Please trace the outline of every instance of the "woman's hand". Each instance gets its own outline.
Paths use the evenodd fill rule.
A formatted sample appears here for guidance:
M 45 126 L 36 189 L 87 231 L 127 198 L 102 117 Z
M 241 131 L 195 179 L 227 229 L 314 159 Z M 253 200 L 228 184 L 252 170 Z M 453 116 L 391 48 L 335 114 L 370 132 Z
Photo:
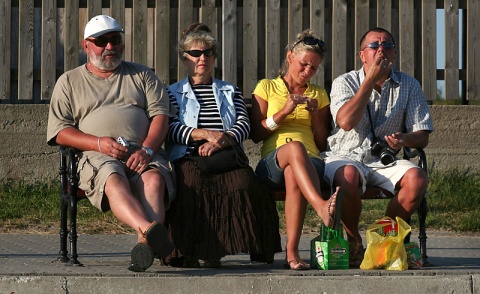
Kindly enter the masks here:
M 206 130 L 206 136 L 204 139 L 211 143 L 219 149 L 221 149 L 225 148 L 229 146 L 229 139 L 231 139 L 226 136 L 230 136 L 229 135 L 223 132 L 219 131 Z
M 196 141 L 205 140 L 209 142 L 203 144 L 199 150 L 199 154 L 202 156 L 209 156 L 214 152 L 227 147 L 230 145 L 230 141 L 231 139 L 228 134 L 221 131 L 208 130 L 204 129 L 195 129 L 192 133 L 191 140 Z M 202 154 L 200 151 L 202 150 L 206 151 Z
M 318 100 L 316 99 L 308 99 L 307 102 L 305 109 L 311 114 L 318 110 Z
M 215 152 L 220 150 L 221 148 L 214 143 L 212 142 L 207 142 L 198 147 L 198 154 L 201 156 L 210 156 Z
M 299 104 L 306 104 L 311 99 L 308 99 L 308 97 L 298 94 L 290 94 L 288 97 L 286 102 L 282 110 L 286 115 L 292 113 Z

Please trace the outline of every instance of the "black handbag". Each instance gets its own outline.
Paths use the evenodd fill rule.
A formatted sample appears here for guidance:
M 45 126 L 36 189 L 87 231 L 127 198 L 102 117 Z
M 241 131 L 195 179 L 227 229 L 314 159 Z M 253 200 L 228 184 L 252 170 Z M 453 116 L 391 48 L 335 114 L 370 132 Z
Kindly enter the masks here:
M 204 172 L 210 174 L 219 174 L 227 172 L 245 167 L 249 165 L 249 160 L 247 156 L 242 148 L 234 139 L 227 135 L 227 139 L 229 142 L 229 147 L 220 150 L 215 152 L 210 156 L 200 156 L 198 153 L 198 148 L 202 145 L 207 142 L 206 140 L 196 141 L 194 148 L 190 153 L 190 158 L 196 162 L 198 168 Z

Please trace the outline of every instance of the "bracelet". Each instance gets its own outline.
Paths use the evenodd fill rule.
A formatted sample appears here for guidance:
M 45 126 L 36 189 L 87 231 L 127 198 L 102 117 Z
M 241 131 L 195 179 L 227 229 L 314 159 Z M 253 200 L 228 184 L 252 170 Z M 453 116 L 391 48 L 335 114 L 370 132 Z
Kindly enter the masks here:
M 97 143 L 98 147 L 100 153 L 103 153 L 101 149 L 100 142 L 101 137 L 98 137 Z
M 272 131 L 276 130 L 277 128 L 278 130 L 279 125 L 274 121 L 273 116 L 273 115 L 269 117 L 266 120 L 266 124 L 269 130 L 270 129 Z

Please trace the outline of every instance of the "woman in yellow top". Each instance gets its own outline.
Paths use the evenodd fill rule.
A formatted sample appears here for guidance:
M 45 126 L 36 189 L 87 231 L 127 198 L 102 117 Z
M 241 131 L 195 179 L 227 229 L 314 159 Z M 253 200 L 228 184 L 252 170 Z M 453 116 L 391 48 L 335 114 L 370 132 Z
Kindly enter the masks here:
M 286 268 L 298 270 L 309 269 L 309 265 L 300 258 L 298 247 L 307 205 L 309 202 L 327 227 L 333 226 L 335 212 L 340 211 L 343 193 L 336 192 L 328 199 L 323 198 L 321 192 L 321 181 L 323 180 L 324 164 L 318 153 L 326 149 L 331 119 L 329 108 L 329 99 L 324 89 L 309 82 L 320 66 L 326 49 L 325 43 L 314 36 L 312 31 L 306 30 L 299 34 L 295 42 L 287 46 L 284 65 L 280 70 L 280 76 L 274 79 L 262 79 L 257 85 L 253 93 L 253 103 L 251 117 L 251 134 L 253 141 L 257 143 L 263 140 L 263 145 L 261 151 L 261 159 L 256 168 L 257 177 L 274 189 L 286 191 L 285 206 L 286 232 L 287 236 L 286 253 Z

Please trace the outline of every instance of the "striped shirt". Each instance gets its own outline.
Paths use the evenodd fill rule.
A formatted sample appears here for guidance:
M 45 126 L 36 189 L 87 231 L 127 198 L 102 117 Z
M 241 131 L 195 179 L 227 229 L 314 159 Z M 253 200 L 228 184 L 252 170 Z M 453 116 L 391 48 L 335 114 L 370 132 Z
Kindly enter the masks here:
M 238 88 L 235 88 L 235 94 L 233 100 L 235 106 L 236 118 L 236 122 L 230 130 L 224 130 L 223 124 L 220 115 L 213 92 L 212 85 L 191 85 L 194 93 L 200 106 L 200 110 L 198 118 L 198 128 L 219 131 L 225 131 L 233 136 L 237 142 L 241 143 L 248 138 L 250 130 L 250 125 L 246 106 L 242 94 Z M 189 144 L 189 140 L 193 131 L 195 128 L 189 127 L 181 123 L 178 117 L 179 111 L 176 116 L 170 119 L 170 128 L 168 136 L 170 141 L 175 144 L 189 145 L 186 154 L 188 154 L 193 147 L 193 143 Z M 178 110 L 179 106 L 174 96 L 169 91 L 168 93 L 171 104 Z

